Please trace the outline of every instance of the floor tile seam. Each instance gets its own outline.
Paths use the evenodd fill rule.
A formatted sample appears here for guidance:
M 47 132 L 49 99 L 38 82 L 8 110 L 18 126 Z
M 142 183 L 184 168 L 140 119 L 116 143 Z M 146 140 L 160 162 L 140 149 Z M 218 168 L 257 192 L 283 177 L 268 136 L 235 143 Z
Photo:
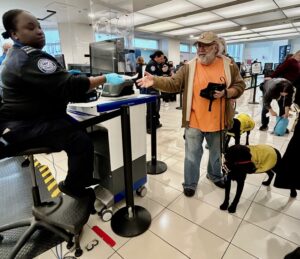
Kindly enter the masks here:
M 194 199 L 198 201 L 202 202 L 207 205 L 211 206 L 213 208 L 221 211 L 222 212 L 219 207 L 215 206 L 212 204 L 204 200 L 203 201 L 200 197 L 199 199 L 195 197 L 191 197 L 188 199 Z M 243 218 L 241 217 L 240 217 L 234 214 L 232 214 L 230 215 L 236 218 L 241 219 Z M 173 203 L 176 201 L 174 200 L 172 203 Z M 171 204 L 167 207 L 169 208 L 169 207 Z
M 167 203 L 167 205 L 163 204 L 160 202 L 154 199 L 155 198 L 147 197 L 147 198 L 157 203 L 165 208 L 166 208 L 172 204 L 176 199 L 177 201 L 177 198 L 181 196 L 182 193 L 178 194 L 175 198 L 175 199 L 170 202 Z
M 279 192 L 281 191 L 276 191 L 276 189 L 274 190 L 270 190 L 270 191 L 275 193 L 276 194 L 280 195 L 284 197 L 290 197 L 290 195 L 285 195 L 281 193 Z M 295 198 L 296 201 L 300 202 L 300 199 Z
M 180 190 L 163 182 L 163 181 L 158 180 L 160 179 L 154 179 L 156 178 L 152 177 L 156 175 L 152 175 L 151 179 L 156 181 L 166 186 L 178 191 L 182 192 L 182 190 Z M 160 173 L 159 175 L 161 175 Z
M 67 157 L 60 159 L 55 159 L 54 155 L 52 154 L 54 153 L 48 153 L 50 154 L 41 153 L 43 154 L 39 154 L 41 155 L 46 159 L 52 163 L 54 159 L 55 160 L 57 161 L 55 162 L 59 162 L 64 160 L 68 158 L 69 157 Z M 49 158 L 50 156 L 51 158 L 52 159 Z
M 206 228 L 191 220 L 182 215 L 177 212 L 172 210 L 173 209 L 165 208 L 172 212 L 186 220 L 200 228 L 219 238 L 223 240 L 224 241 L 229 244 L 229 241 L 213 232 L 211 230 L 207 229 Z
M 253 198 L 254 199 L 249 199 L 241 196 L 241 198 L 242 198 L 248 201 L 253 201 L 255 199 L 256 195 L 257 194 L 255 194 Z M 230 192 L 231 196 L 232 195 L 236 194 L 234 192 Z M 203 184 L 210 185 L 210 183 L 203 182 L 205 183 Z M 256 193 L 261 189 L 260 188 L 260 187 L 259 187 Z
M 256 225 L 256 224 L 245 219 L 244 222 L 248 222 L 246 223 L 254 226 L 260 228 L 260 229 L 270 233 L 280 238 L 285 240 L 298 246 L 300 246 L 300 241 L 299 244 L 294 241 L 292 241 L 286 238 L 287 237 L 280 236 L 280 235 L 273 232 L 269 230 L 262 227 L 263 226 Z
M 172 147 L 176 149 L 176 151 L 184 151 L 184 147 L 170 146 Z M 163 146 L 165 148 L 169 148 L 171 147 L 168 145 L 163 144 L 165 143 L 161 143 L 160 146 Z M 176 140 L 180 139 L 180 137 L 177 137 Z M 175 151 L 174 155 L 176 153 Z
M 170 187 L 181 192 L 182 192 L 182 189 L 180 190 L 176 188 L 173 186 L 167 184 L 162 181 L 159 180 L 154 178 L 150 178 L 161 183 L 168 186 L 169 187 Z
M 223 259 L 226 254 L 226 253 L 230 246 L 233 246 L 241 250 L 251 256 L 255 258 L 256 259 L 261 259 L 256 256 L 250 253 L 242 248 L 241 248 L 236 245 L 232 243 L 231 242 L 228 246 L 228 248 L 227 248 L 225 253 L 224 254 L 221 259 Z
M 149 228 L 149 231 L 160 239 L 167 244 L 179 252 L 186 257 L 190 259 L 192 258 L 190 257 L 184 253 L 184 252 L 180 250 L 176 247 L 160 236 L 151 230 Z
M 165 207 L 168 208 L 177 201 L 183 196 L 183 193 L 179 193 L 181 194 L 177 196 L 173 201 L 168 204 L 169 205 Z
M 108 259 L 113 258 L 111 257 L 115 255 L 113 254 L 116 254 L 122 258 L 120 259 L 126 259 L 124 257 L 120 255 L 116 250 L 109 258 L 106 259 Z
M 247 214 L 255 199 L 262 186 L 260 186 L 255 195 L 253 199 L 252 201 L 251 199 L 251 202 L 243 216 L 241 221 L 238 226 L 234 234 L 233 235 L 231 241 L 230 239 L 230 244 L 231 244 L 234 238 L 239 230 L 241 225 L 245 220 L 245 218 Z
M 273 208 L 269 207 L 264 204 L 262 204 L 258 202 L 257 203 L 254 199 L 254 203 L 255 203 L 261 206 L 279 213 L 289 217 L 296 220 L 300 222 L 300 218 L 297 218 L 293 216 L 279 210 L 277 210 Z

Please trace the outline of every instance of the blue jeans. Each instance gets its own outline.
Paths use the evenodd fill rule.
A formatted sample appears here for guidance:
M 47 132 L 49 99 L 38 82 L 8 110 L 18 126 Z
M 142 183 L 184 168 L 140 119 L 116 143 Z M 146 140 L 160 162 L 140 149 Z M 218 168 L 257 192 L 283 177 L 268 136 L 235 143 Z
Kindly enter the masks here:
M 203 148 L 202 146 L 204 138 L 206 139 L 208 145 L 209 153 L 209 159 L 207 169 L 208 178 L 214 182 L 217 182 L 223 179 L 221 171 L 221 162 L 220 139 L 220 131 L 216 132 L 203 132 L 198 129 L 192 128 L 185 128 L 185 150 L 184 173 L 184 180 L 183 187 L 186 188 L 196 189 L 200 176 L 200 164 L 203 153 Z

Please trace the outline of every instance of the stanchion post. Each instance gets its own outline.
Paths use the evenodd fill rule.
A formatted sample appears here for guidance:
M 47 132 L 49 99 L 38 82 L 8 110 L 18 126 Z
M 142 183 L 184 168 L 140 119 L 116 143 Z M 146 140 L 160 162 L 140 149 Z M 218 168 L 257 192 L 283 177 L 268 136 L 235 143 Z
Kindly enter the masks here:
M 150 109 L 151 121 L 150 120 L 151 126 L 151 161 L 147 161 L 147 173 L 152 175 L 156 174 L 160 174 L 166 171 L 167 167 L 166 163 L 165 163 L 161 161 L 157 161 L 157 144 L 156 125 L 157 120 L 156 105 L 156 101 L 151 103 Z
M 152 102 L 151 105 L 150 113 L 151 119 L 150 124 L 151 122 L 151 163 L 152 165 L 156 165 L 157 161 L 157 145 L 156 141 L 157 137 L 156 130 L 156 122 L 158 121 L 157 117 L 156 106 L 156 102 Z
M 251 87 L 255 88 L 254 89 L 253 93 L 253 97 L 252 102 L 249 102 L 249 104 L 259 104 L 259 102 L 256 102 L 256 96 L 257 80 L 257 76 L 259 75 L 255 74 L 253 76 L 252 74 L 251 81 Z
M 130 110 L 128 105 L 126 105 L 121 107 L 121 114 L 122 136 L 123 151 L 124 169 L 125 194 L 126 202 L 126 206 L 118 210 L 113 216 L 111 220 L 111 226 L 114 232 L 119 235 L 125 237 L 133 237 L 141 234 L 145 232 L 149 227 L 151 223 L 151 216 L 149 212 L 143 207 L 134 205 L 133 189 L 132 166 L 131 137 L 130 128 Z
M 167 164 L 161 161 L 157 161 L 157 151 L 156 132 L 156 123 L 157 119 L 156 106 L 156 101 L 151 103 L 150 109 L 151 121 L 150 120 L 151 126 L 151 161 L 147 161 L 147 173 L 150 174 L 160 174 L 168 170 Z

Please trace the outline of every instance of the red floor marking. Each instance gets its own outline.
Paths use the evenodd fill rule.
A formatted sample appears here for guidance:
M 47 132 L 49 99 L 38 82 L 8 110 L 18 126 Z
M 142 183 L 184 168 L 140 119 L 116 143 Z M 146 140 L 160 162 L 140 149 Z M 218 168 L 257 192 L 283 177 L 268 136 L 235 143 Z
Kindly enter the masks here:
M 107 234 L 97 226 L 93 226 L 92 229 L 97 235 L 105 241 L 108 245 L 112 247 L 115 246 L 116 242 Z

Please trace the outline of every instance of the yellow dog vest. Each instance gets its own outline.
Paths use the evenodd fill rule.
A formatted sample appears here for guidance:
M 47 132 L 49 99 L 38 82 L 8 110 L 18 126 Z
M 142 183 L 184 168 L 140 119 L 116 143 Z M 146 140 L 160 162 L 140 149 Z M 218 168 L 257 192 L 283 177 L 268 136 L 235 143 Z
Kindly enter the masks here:
M 260 145 L 251 145 L 247 146 L 250 150 L 251 156 L 252 154 L 251 161 L 256 165 L 254 166 L 258 169 L 254 172 L 256 173 L 262 173 L 267 171 L 273 168 L 277 162 L 277 156 L 276 152 L 274 148 L 268 145 L 264 145 L 262 144 Z

